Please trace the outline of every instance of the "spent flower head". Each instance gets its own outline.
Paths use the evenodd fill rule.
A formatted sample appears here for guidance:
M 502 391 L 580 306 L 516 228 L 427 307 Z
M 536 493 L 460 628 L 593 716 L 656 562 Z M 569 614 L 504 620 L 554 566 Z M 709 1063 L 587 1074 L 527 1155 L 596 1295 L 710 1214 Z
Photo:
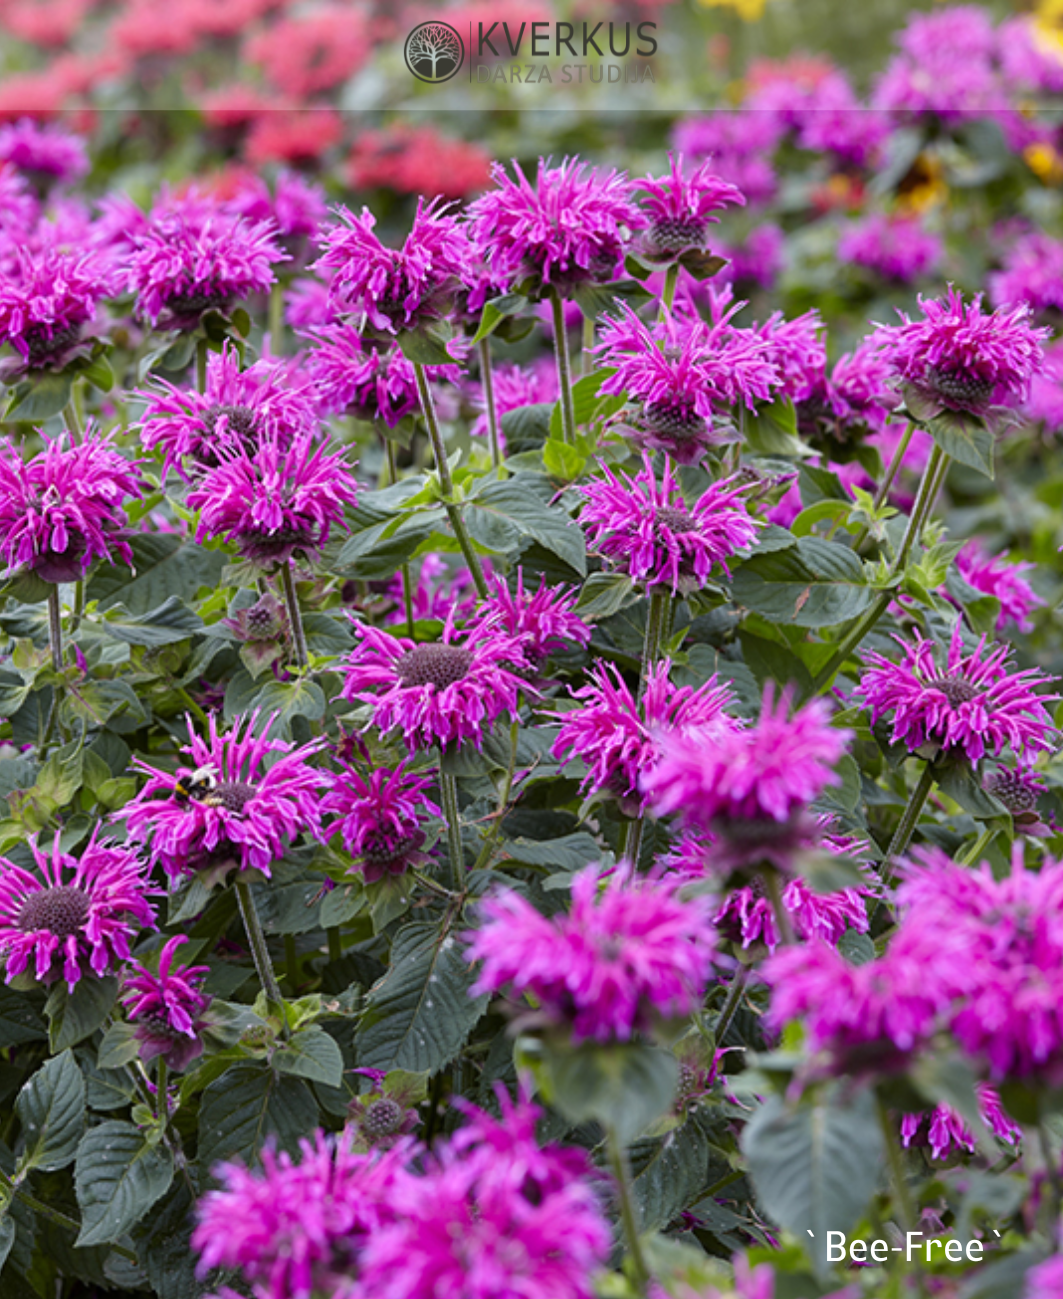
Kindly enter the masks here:
M 407 770 L 405 760 L 392 770 L 380 766 L 364 776 L 348 764 L 332 775 L 330 787 L 322 802 L 322 813 L 336 816 L 325 832 L 330 835 L 338 831 L 366 883 L 374 883 L 387 875 L 398 876 L 427 859 L 420 850 L 427 839 L 423 827 L 429 816 L 442 817 L 441 809 L 425 795 L 432 782 L 428 777 Z
M 157 972 L 138 962 L 131 963 L 132 978 L 128 973 L 124 980 L 122 1001 L 140 1046 L 140 1054 L 144 1062 L 160 1056 L 171 1069 L 181 1071 L 202 1054 L 204 1048 L 201 1033 L 204 1026 L 202 1016 L 212 999 L 198 989 L 210 970 L 209 966 L 188 966 L 174 971 L 173 966 L 178 948 L 189 941 L 184 934 L 167 939 L 159 954 Z

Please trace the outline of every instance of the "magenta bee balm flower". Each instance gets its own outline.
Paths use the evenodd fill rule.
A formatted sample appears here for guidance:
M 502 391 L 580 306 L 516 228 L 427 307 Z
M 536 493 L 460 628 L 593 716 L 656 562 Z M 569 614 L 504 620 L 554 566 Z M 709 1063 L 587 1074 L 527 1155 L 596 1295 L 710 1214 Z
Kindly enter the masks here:
M 426 860 L 420 850 L 426 839 L 423 826 L 428 816 L 442 817 L 441 809 L 424 794 L 431 784 L 429 779 L 406 770 L 406 763 L 401 761 L 395 769 L 377 768 L 364 777 L 349 765 L 333 775 L 331 787 L 322 801 L 322 813 L 335 813 L 337 817 L 326 832 L 330 834 L 339 831 L 347 851 L 351 854 L 367 883 L 374 883 L 386 875 L 397 876 Z
M 80 445 L 70 446 L 44 439 L 44 449 L 25 462 L 9 442 L 0 451 L 0 555 L 10 569 L 25 568 L 48 582 L 70 582 L 84 577 L 95 559 L 131 561 L 131 551 L 125 537 L 124 499 L 141 497 L 141 487 L 136 471 L 139 462 L 126 460 L 108 440 L 90 428 Z
M 527 667 L 518 642 L 498 632 L 485 632 L 459 641 L 448 622 L 441 642 L 418 644 L 365 625 L 356 625 L 359 642 L 343 669 L 346 674 L 342 697 L 374 704 L 372 723 L 385 733 L 398 729 L 410 751 L 438 746 L 443 748 L 469 742 L 480 748 L 484 729 L 504 714 L 516 715 L 520 692 L 534 690 L 518 673 Z
M 269 877 L 272 864 L 282 858 L 288 845 L 304 833 L 321 835 L 321 789 L 327 782 L 326 774 L 310 766 L 308 761 L 321 750 L 321 740 L 294 749 L 290 743 L 254 732 L 260 721 L 257 714 L 236 721 L 230 731 L 220 735 L 216 715 L 211 714 L 207 739 L 198 735 L 189 722 L 189 744 L 181 748 L 192 764 L 175 775 L 157 770 L 138 758 L 133 765 L 150 777 L 138 796 L 114 815 L 126 821 L 131 840 L 147 845 L 152 861 L 160 864 L 172 879 L 206 870 L 218 875 L 254 869 Z
M 649 1031 L 656 1016 L 688 1015 L 703 996 L 715 942 L 708 904 L 704 899 L 679 900 L 680 881 L 633 875 L 629 867 L 616 870 L 601 889 L 599 867 L 591 865 L 572 879 L 572 912 L 547 919 L 520 894 L 506 889 L 481 903 L 482 926 L 468 935 L 467 960 L 485 962 L 471 993 L 496 992 L 507 987 L 535 998 L 544 1022 L 570 1030 L 573 1040 L 626 1041 L 636 1032 Z
M 534 185 L 514 161 L 515 180 L 498 163 L 491 166 L 495 188 L 476 199 L 469 207 L 470 238 L 477 255 L 485 261 L 495 282 L 515 287 L 531 279 L 534 290 L 549 285 L 563 292 L 583 282 L 607 283 L 616 277 L 631 232 L 643 228 L 646 220 L 633 199 L 633 187 L 623 172 L 597 170 L 574 158 L 568 158 L 557 168 L 540 158 Z
M 1058 734 L 1044 705 L 1059 695 L 1038 695 L 1034 689 L 1053 680 L 1036 668 L 1011 672 L 1008 646 L 996 645 L 987 650 L 984 636 L 973 650 L 965 650 L 960 623 L 956 623 L 943 666 L 935 644 L 916 632 L 914 645 L 897 638 L 904 658 L 897 664 L 874 652 L 867 655 L 869 665 L 853 695 L 869 708 L 873 722 L 893 712 L 891 743 L 903 742 L 914 753 L 926 746 L 965 754 L 972 761 L 1000 753 L 1008 746 L 1024 756 L 1053 748 Z
M 16 247 L 16 260 L 8 275 L 0 277 L 0 342 L 9 343 L 21 358 L 21 363 L 4 362 L 3 378 L 8 383 L 30 371 L 51 368 L 60 369 L 79 348 L 85 326 L 96 317 L 99 302 L 114 291 L 113 277 L 107 266 L 91 255 L 46 248 L 34 255 Z
M 996 556 L 990 555 L 977 539 L 973 537 L 955 557 L 956 569 L 966 582 L 976 590 L 998 599 L 1001 607 L 995 626 L 997 633 L 1002 631 L 1013 622 L 1021 632 L 1033 631 L 1033 623 L 1030 616 L 1036 608 L 1045 606 L 1045 601 L 1037 595 L 1022 574 L 1035 568 L 1031 563 L 1007 563 L 1007 552 Z
M 306 369 L 313 380 L 320 409 L 325 413 L 350 414 L 369 421 L 379 418 L 390 428 L 395 428 L 403 418 L 421 411 L 420 399 L 413 365 L 396 346 L 374 346 L 363 341 L 360 329 L 350 323 L 333 325 L 328 331 L 313 335 L 315 344 L 307 354 Z M 426 375 L 430 380 L 457 383 L 462 375 L 458 365 L 426 366 Z
M 924 318 L 914 321 L 900 311 L 902 325 L 880 327 L 873 340 L 884 349 L 896 375 L 908 385 L 920 402 L 920 416 L 931 417 L 946 409 L 978 415 L 986 414 L 992 406 L 1025 400 L 1029 392 L 1031 380 L 1043 367 L 1043 346 L 1049 331 L 1031 326 L 1029 308 L 1024 304 L 1002 307 L 986 315 L 982 310 L 980 295 L 965 305 L 961 294 L 949 285 L 946 301 L 919 298 Z
M 252 453 L 231 442 L 219 448 L 219 466 L 206 474 L 187 498 L 188 506 L 201 512 L 196 538 L 223 537 L 235 544 L 244 558 L 264 566 L 287 561 L 298 552 L 311 557 L 328 541 L 332 527 L 343 520 L 345 506 L 356 504 L 357 484 L 342 451 L 331 451 L 326 442 L 315 443 L 311 436 L 302 433 L 286 447 L 274 437 L 264 438 Z
M 66 184 L 80 180 L 89 172 L 90 166 L 85 142 L 82 138 L 59 127 L 43 125 L 27 117 L 0 129 L 0 161 L 8 163 L 19 170 L 42 191 L 56 184 Z
M 35 839 L 28 840 L 36 867 L 31 871 L 0 857 L 0 950 L 6 954 L 5 981 L 28 970 L 39 981 L 48 985 L 62 977 L 71 991 L 82 977 L 102 977 L 130 958 L 130 945 L 142 928 L 155 928 L 155 915 L 148 899 L 161 891 L 149 884 L 147 866 L 130 847 L 98 840 L 96 828 L 78 857 L 61 850 L 58 830 L 50 850 L 42 850 Z
M 643 469 L 632 479 L 603 465 L 603 476 L 580 489 L 585 501 L 579 520 L 587 530 L 591 547 L 648 591 L 660 588 L 685 596 L 704 586 L 717 562 L 727 571 L 727 559 L 754 542 L 760 523 L 749 516 L 743 500 L 749 485 L 736 485 L 733 478 L 714 483 L 690 506 L 681 494 L 670 464 L 665 465 L 662 482 L 658 485 L 650 456 L 643 453 Z
M 420 198 L 411 231 L 400 250 L 387 247 L 374 232 L 375 218 L 366 208 L 359 217 L 342 207 L 336 209 L 342 224 L 327 228 L 321 236 L 326 250 L 314 265 L 315 270 L 332 272 L 328 303 L 337 314 L 348 316 L 358 332 L 393 335 L 450 315 L 467 270 L 468 256 L 465 232 L 447 206 L 436 200 L 426 204 Z
M 157 974 L 139 962 L 133 962 L 134 977 L 126 976 L 122 1001 L 139 1043 L 141 1058 L 145 1061 L 160 1056 L 171 1069 L 181 1071 L 201 1055 L 204 1049 L 200 1034 L 203 1025 L 201 1017 L 212 999 L 197 989 L 210 970 L 209 966 L 186 967 L 178 971 L 172 969 L 177 949 L 189 940 L 184 934 L 168 939 L 159 955 Z
M 522 569 L 518 569 L 516 586 L 513 592 L 502 578 L 490 579 L 488 598 L 480 605 L 466 631 L 474 639 L 477 632 L 494 630 L 514 639 L 519 643 L 523 656 L 534 671 L 539 669 L 552 654 L 567 647 L 585 647 L 591 639 L 592 630 L 574 611 L 578 593 L 558 587 L 549 587 L 542 576 L 537 590 L 531 594 L 525 593 Z
M 644 236 L 647 251 L 658 257 L 671 257 L 688 250 L 703 251 L 706 247 L 709 224 L 719 220 L 715 213 L 729 206 L 744 206 L 745 198 L 737 187 L 713 173 L 708 162 L 703 163 L 688 175 L 683 172 L 683 155 L 669 154 L 670 174 L 658 179 L 647 177 L 636 183 L 644 195 L 641 205 L 650 222 Z

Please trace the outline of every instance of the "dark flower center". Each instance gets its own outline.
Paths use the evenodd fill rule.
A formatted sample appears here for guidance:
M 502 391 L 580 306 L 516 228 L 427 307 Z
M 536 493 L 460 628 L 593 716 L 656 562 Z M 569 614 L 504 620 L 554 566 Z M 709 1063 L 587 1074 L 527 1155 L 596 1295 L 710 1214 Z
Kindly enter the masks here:
M 37 325 L 31 326 L 23 335 L 28 351 L 28 361 L 31 366 L 39 366 L 78 340 L 82 327 L 80 323 L 52 332 L 49 337 L 43 326 Z
M 402 860 L 411 852 L 419 848 L 425 839 L 425 835 L 421 830 L 416 830 L 399 838 L 386 831 L 378 831 L 368 836 L 362 846 L 360 855 L 367 862 L 380 865 L 384 865 Z
M 382 1097 L 370 1103 L 366 1110 L 362 1123 L 367 1135 L 377 1138 L 393 1135 L 403 1124 L 404 1113 L 400 1105 L 394 1100 L 388 1097 Z
M 692 533 L 697 531 L 698 527 L 697 521 L 685 511 L 676 507 L 666 506 L 658 509 L 656 513 L 656 521 L 659 527 L 678 534 Z
M 26 932 L 46 930 L 58 938 L 64 939 L 79 933 L 88 917 L 90 906 L 89 895 L 81 890 L 71 886 L 56 886 L 36 892 L 27 897 L 22 906 L 17 919 L 17 927 Z
M 406 652 L 396 665 L 397 674 L 404 686 L 422 686 L 432 685 L 441 690 L 465 678 L 473 661 L 473 653 L 467 649 L 446 645 L 419 645 Z
M 277 559 L 286 559 L 297 549 L 313 549 L 317 545 L 319 538 L 317 531 L 309 526 L 282 527 L 270 532 L 241 532 L 237 539 L 239 547 L 245 558 L 259 563 Z
M 210 791 L 209 798 L 210 805 L 222 807 L 233 813 L 242 813 L 247 804 L 257 795 L 257 787 L 245 782 L 222 782 Z
M 647 428 L 654 432 L 679 437 L 694 437 L 705 431 L 705 421 L 695 410 L 692 405 L 670 404 L 658 402 L 650 402 L 643 405 L 643 420 Z
M 933 688 L 945 695 L 950 704 L 955 707 L 978 698 L 981 692 L 978 687 L 963 678 L 955 677 L 951 677 L 935 682 Z
M 708 224 L 700 219 L 666 218 L 654 222 L 650 230 L 650 239 L 657 248 L 663 251 L 678 252 L 688 248 L 703 248 Z
M 220 421 L 225 418 L 227 429 L 243 441 L 250 441 L 256 432 L 255 414 L 251 408 L 245 405 L 234 405 L 223 404 L 210 407 L 204 413 L 202 418 L 208 432 L 212 434 L 216 432 Z
M 150 1034 L 154 1038 L 174 1043 L 181 1042 L 187 1036 L 174 1028 L 165 1015 L 153 1012 L 148 1012 L 137 1017 L 137 1026 L 142 1028 L 146 1034 Z
M 211 308 L 220 308 L 228 304 L 231 296 L 216 289 L 207 288 L 199 290 L 174 294 L 167 299 L 166 306 L 175 317 L 199 315 Z
M 951 372 L 933 365 L 927 372 L 927 381 L 932 390 L 948 400 L 972 409 L 982 408 L 988 404 L 993 388 L 992 382 L 977 375 L 956 371 Z
M 1032 811 L 1036 806 L 1038 791 L 1024 782 L 1018 773 L 1004 769 L 998 769 L 987 776 L 984 781 L 984 788 L 995 797 L 1014 815 Z

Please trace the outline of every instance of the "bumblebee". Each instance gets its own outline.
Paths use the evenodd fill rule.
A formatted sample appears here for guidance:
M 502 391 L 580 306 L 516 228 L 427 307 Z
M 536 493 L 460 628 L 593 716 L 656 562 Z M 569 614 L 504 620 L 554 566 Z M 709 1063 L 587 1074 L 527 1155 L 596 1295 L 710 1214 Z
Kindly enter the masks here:
M 207 802 L 211 794 L 218 787 L 217 769 L 209 764 L 192 771 L 184 771 L 178 774 L 174 788 L 174 799 L 182 804 L 193 800 Z

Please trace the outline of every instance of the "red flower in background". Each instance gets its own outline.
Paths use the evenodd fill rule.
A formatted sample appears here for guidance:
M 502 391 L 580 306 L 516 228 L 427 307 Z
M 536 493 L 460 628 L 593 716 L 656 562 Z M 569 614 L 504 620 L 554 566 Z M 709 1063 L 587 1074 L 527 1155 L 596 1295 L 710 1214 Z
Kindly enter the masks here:
M 347 162 L 347 179 L 354 189 L 389 188 L 400 193 L 438 194 L 447 199 L 461 199 L 486 188 L 490 181 L 491 154 L 476 144 L 443 136 L 432 127 L 415 127 L 403 124 L 376 131 L 367 131 L 359 136 Z
M 252 37 L 245 45 L 243 53 L 247 60 L 262 67 L 268 80 L 280 90 L 301 98 L 332 89 L 343 82 L 363 65 L 371 54 L 373 43 L 364 13 L 352 8 L 334 5 L 304 15 L 283 19 L 266 31 Z
M 300 163 L 315 162 L 330 148 L 342 139 L 344 132 L 343 121 L 339 114 L 328 108 L 313 108 L 282 111 L 264 110 L 254 123 L 245 145 L 244 155 L 247 162 L 255 166 L 273 162 Z

